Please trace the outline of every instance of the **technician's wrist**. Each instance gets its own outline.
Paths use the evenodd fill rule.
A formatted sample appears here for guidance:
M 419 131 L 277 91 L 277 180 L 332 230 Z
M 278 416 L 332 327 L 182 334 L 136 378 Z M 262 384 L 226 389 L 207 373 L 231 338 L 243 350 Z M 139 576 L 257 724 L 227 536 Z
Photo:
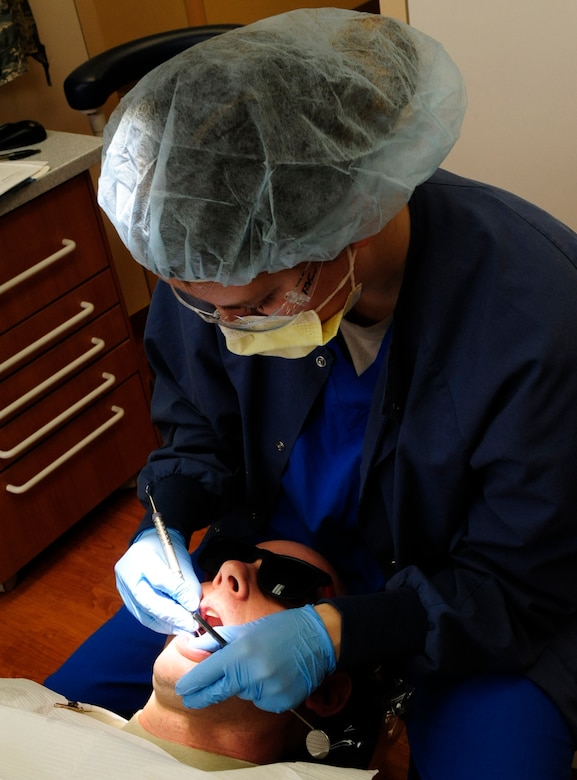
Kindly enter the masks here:
M 335 607 L 330 604 L 325 602 L 314 606 L 315 610 L 320 617 L 326 629 L 334 649 L 337 663 L 340 657 L 341 645 L 342 621 L 341 613 Z

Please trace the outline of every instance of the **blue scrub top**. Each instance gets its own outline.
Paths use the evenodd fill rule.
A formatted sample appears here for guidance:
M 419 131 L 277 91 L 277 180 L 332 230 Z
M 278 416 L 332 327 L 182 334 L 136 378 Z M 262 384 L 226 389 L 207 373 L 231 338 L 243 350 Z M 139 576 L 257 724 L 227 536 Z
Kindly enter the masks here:
M 323 392 L 313 408 L 295 444 L 282 479 L 281 492 L 266 531 L 266 537 L 270 539 L 288 538 L 312 547 L 325 556 L 338 571 L 349 593 L 376 592 L 384 587 L 384 576 L 370 551 L 363 543 L 357 528 L 357 518 L 359 501 L 361 453 L 373 393 L 382 363 L 386 356 L 390 340 L 390 328 L 385 335 L 377 357 L 371 366 L 358 376 L 350 359 L 344 355 L 337 338 L 331 344 L 336 357 Z

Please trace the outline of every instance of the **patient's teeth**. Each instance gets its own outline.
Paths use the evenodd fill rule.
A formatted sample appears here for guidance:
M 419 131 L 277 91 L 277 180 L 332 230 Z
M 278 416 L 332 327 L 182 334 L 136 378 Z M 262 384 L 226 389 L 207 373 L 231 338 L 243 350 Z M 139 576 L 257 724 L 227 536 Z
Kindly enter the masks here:
M 219 615 L 212 609 L 209 608 L 204 611 L 203 618 L 213 627 L 222 626 L 223 623 Z

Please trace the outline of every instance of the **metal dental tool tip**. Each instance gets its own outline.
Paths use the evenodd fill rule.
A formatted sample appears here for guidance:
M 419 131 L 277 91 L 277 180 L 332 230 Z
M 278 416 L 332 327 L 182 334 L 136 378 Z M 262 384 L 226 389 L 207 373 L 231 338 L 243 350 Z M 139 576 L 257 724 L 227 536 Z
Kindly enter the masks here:
M 200 614 L 197 610 L 196 612 L 191 613 L 193 618 L 199 625 L 202 628 L 219 643 L 221 647 L 227 646 L 227 642 Z

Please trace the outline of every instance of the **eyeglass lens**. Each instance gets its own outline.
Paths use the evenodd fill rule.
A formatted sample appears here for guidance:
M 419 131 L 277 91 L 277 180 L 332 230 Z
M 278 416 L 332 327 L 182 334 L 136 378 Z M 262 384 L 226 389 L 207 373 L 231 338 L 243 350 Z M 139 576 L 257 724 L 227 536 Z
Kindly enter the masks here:
M 300 273 L 292 289 L 285 291 L 274 310 L 266 313 L 262 311 L 264 305 L 260 305 L 247 309 L 244 315 L 223 313 L 212 305 L 194 296 L 190 292 L 171 286 L 173 293 L 179 302 L 193 311 L 205 321 L 210 323 L 241 327 L 245 318 L 257 316 L 265 318 L 272 318 L 280 316 L 288 317 L 294 316 L 305 308 L 310 301 L 320 273 L 320 263 L 307 263 Z

